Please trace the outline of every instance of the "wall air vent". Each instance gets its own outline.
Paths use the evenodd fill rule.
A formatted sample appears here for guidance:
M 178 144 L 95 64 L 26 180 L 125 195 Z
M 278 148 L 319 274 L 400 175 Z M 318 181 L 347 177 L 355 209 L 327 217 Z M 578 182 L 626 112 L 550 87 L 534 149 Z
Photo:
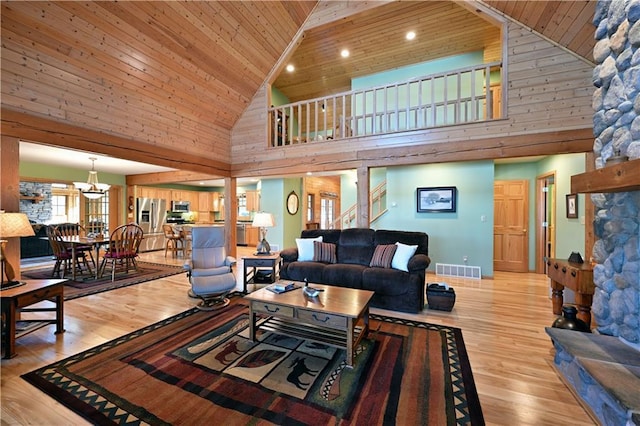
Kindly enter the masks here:
M 436 263 L 436 275 L 467 278 L 474 279 L 481 279 L 481 268 L 477 266 L 460 265 Z

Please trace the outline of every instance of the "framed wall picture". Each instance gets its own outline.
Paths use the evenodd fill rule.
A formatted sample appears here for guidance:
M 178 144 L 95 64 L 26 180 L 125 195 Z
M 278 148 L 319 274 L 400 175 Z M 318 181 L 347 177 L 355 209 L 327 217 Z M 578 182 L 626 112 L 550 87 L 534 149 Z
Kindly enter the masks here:
M 566 217 L 569 218 L 578 218 L 578 201 L 577 194 L 567 194 L 566 197 Z
M 448 187 L 429 187 L 417 188 L 417 212 L 426 212 L 430 213 L 441 212 L 456 212 L 456 207 L 457 189 L 453 186 Z

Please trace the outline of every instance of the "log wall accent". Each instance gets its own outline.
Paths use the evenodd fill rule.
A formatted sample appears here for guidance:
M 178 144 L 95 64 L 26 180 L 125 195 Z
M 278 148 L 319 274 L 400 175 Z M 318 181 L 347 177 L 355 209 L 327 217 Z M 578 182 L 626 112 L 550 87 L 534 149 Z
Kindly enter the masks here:
M 4 108 L 37 116 L 145 144 L 226 163 L 230 162 L 230 130 L 316 3 L 302 1 L 238 2 L 184 2 L 162 1 L 110 2 L 33 2 L 2 2 L 2 104 Z M 32 139 L 40 143 L 53 143 L 46 139 Z M 111 155 L 107 150 L 94 152 Z

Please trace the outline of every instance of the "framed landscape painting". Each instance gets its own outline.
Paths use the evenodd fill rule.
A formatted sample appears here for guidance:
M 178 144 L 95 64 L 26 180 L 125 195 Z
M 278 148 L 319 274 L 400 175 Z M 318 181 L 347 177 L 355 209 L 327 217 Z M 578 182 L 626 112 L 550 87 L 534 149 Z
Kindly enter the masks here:
M 417 188 L 417 212 L 426 212 L 430 213 L 441 212 L 456 212 L 456 207 L 457 189 L 453 186 L 448 187 L 427 187 Z

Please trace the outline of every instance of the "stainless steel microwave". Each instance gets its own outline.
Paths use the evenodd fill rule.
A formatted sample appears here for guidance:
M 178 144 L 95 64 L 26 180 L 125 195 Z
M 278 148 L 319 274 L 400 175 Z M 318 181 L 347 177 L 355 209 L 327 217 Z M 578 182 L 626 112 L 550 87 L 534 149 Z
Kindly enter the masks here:
M 171 206 L 171 208 L 172 212 L 181 213 L 185 213 L 190 212 L 190 202 L 186 201 L 172 201 Z

